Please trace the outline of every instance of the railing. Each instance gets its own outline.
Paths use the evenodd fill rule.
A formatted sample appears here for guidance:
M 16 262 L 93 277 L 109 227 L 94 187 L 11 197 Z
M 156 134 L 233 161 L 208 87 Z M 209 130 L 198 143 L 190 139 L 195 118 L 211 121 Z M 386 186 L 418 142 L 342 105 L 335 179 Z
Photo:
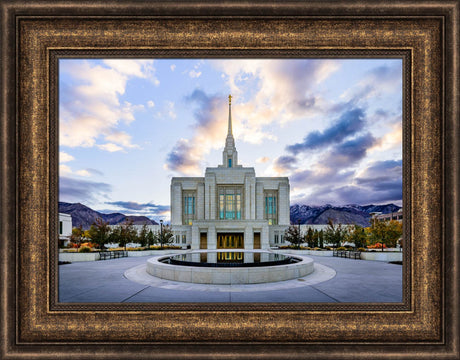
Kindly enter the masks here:
M 117 250 L 115 251 L 103 251 L 99 253 L 100 257 L 99 260 L 116 259 L 114 258 L 128 257 L 128 252 L 126 251 L 121 250 Z
M 335 257 L 348 258 L 357 259 L 361 259 L 360 252 L 358 251 L 345 251 L 341 250 L 341 251 L 334 250 L 333 252 L 333 256 Z

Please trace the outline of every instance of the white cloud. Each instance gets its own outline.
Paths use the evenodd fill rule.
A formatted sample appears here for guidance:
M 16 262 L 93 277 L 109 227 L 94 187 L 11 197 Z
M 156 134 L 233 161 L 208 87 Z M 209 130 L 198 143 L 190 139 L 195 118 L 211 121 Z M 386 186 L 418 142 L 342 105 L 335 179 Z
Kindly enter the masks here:
M 90 172 L 86 170 L 82 169 L 84 170 L 80 170 L 76 171 L 76 174 L 80 176 L 87 177 L 91 176 Z
M 60 145 L 72 147 L 92 147 L 102 140 L 115 131 L 121 122 L 127 124 L 135 120 L 134 113 L 143 109 L 144 105 L 134 105 L 128 102 L 120 103 L 119 96 L 124 94 L 128 80 L 133 77 L 148 78 L 155 82 L 153 60 L 124 60 L 103 60 L 104 66 L 91 63 L 87 61 L 79 61 L 71 60 L 62 62 L 61 70 L 66 76 L 70 76 L 74 82 L 71 86 L 64 82 L 60 89 Z M 133 147 L 132 144 L 123 143 L 125 147 Z
M 155 73 L 154 62 L 151 60 L 120 59 L 119 59 L 105 59 L 104 63 L 121 74 L 129 76 L 144 78 L 150 78 L 155 84 L 157 80 L 158 81 L 154 75 Z
M 74 157 L 72 155 L 65 153 L 67 152 L 60 151 L 59 154 L 59 162 L 61 163 L 68 162 L 74 160 Z
M 196 70 L 192 70 L 189 72 L 189 76 L 192 78 L 196 78 L 200 77 L 202 73 L 200 72 L 194 71 Z
M 60 164 L 59 167 L 59 172 L 60 176 L 68 174 L 71 174 L 72 172 L 71 168 L 69 166 L 62 164 Z
M 329 101 L 319 93 L 314 91 L 313 87 L 325 80 L 340 68 L 340 62 L 333 60 L 278 60 L 249 59 L 245 60 L 221 60 L 213 61 L 212 64 L 225 74 L 225 78 L 233 96 L 237 107 L 237 114 L 235 124 L 235 132 L 243 141 L 258 144 L 265 140 L 271 140 L 276 141 L 276 137 L 265 130 L 271 123 L 283 125 L 289 122 L 303 119 L 303 120 L 324 114 L 330 107 Z M 238 123 L 238 119 L 245 119 L 244 127 Z M 304 127 L 309 126 L 309 122 L 305 122 Z M 248 91 L 252 96 L 247 97 Z
M 177 65 L 174 64 L 170 65 L 171 72 L 172 71 L 174 71 L 176 67 L 176 66 Z
M 114 152 L 121 151 L 123 150 L 123 147 L 121 147 L 115 144 L 111 143 L 105 143 L 107 144 L 97 145 L 100 149 L 110 152 Z
M 147 106 L 150 108 L 153 108 L 155 105 L 155 103 L 151 100 L 147 102 Z
M 398 149 L 398 150 L 402 149 L 402 124 L 396 124 L 392 126 L 392 131 L 385 134 L 384 136 L 377 140 L 376 144 L 371 148 L 369 150 L 370 154 L 375 152 L 380 153 L 388 151 L 392 149 Z
M 128 134 L 124 132 L 120 131 L 116 131 L 106 136 L 105 135 L 105 139 L 110 142 L 117 144 L 125 148 L 139 148 L 139 146 L 131 143 L 131 136 Z
M 266 157 L 263 157 L 256 159 L 256 162 L 259 163 L 266 163 L 270 161 L 270 158 L 269 158 L 265 156 Z

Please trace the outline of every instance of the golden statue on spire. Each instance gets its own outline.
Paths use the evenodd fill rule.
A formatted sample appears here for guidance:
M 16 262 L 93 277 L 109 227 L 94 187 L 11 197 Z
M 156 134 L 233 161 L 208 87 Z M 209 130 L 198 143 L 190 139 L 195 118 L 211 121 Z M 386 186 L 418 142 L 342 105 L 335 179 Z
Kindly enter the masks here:
M 232 95 L 229 95 L 228 99 L 229 97 L 229 105 L 231 105 L 231 103 Z

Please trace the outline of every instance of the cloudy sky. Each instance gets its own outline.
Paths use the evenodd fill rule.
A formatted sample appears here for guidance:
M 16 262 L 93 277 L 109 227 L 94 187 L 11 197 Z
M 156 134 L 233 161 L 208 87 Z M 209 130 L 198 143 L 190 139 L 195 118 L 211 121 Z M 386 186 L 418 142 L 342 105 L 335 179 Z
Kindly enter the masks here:
M 206 60 L 163 59 L 149 60 L 119 59 L 101 60 L 61 59 L 60 64 L 60 130 L 60 201 L 81 203 L 103 212 L 120 212 L 169 221 L 170 179 L 174 176 L 203 176 L 205 168 L 219 165 L 227 131 L 228 95 L 232 94 L 233 129 L 240 164 L 255 168 L 257 176 L 288 176 L 291 184 L 291 204 L 324 205 L 402 203 L 402 61 L 398 59 L 260 59 Z

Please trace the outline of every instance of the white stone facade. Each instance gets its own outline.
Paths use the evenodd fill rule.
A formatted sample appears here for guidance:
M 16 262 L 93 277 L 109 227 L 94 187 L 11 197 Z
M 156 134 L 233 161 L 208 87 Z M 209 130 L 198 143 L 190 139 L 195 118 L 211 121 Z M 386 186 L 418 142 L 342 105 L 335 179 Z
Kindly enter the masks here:
M 254 167 L 244 167 L 238 164 L 238 157 L 232 132 L 231 103 L 230 97 L 228 125 L 228 132 L 222 156 L 222 163 L 216 167 L 206 167 L 205 177 L 174 177 L 171 181 L 171 224 L 173 232 L 181 236 L 185 235 L 187 245 L 191 245 L 191 249 L 217 249 L 221 248 L 266 249 L 274 244 L 274 232 L 278 231 L 283 233 L 290 223 L 289 181 L 288 177 L 256 177 Z

